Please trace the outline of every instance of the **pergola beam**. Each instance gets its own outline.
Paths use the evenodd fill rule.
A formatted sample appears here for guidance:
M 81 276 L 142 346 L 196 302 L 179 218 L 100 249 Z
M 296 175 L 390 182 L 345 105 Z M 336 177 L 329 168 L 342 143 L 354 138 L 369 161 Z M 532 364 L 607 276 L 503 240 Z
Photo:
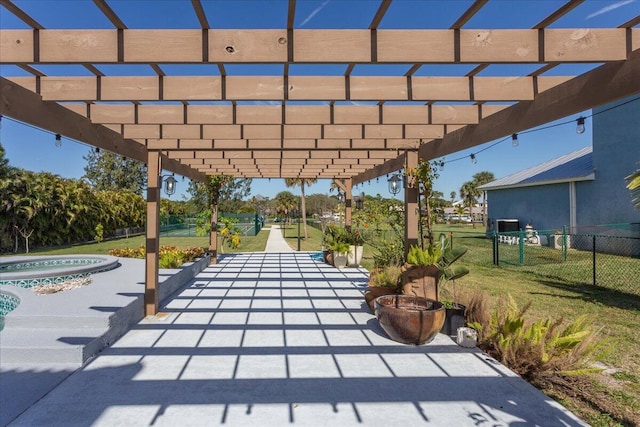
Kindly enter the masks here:
M 518 103 L 486 118 L 476 125 L 470 125 L 448 134 L 441 140 L 437 140 L 421 146 L 419 151 L 421 159 L 431 160 L 463 150 L 559 119 L 597 106 L 615 101 L 625 97 L 640 93 L 640 50 L 632 53 L 626 62 L 608 63 L 538 95 L 534 101 Z
M 626 28 L 578 29 L 461 30 L 457 29 L 401 30 L 374 30 L 355 30 L 289 30 L 285 29 L 261 30 L 207 30 L 205 40 L 201 29 L 175 30 L 132 30 L 128 29 L 106 30 L 2 30 L 2 63 L 13 64 L 19 63 L 70 64 L 99 63 L 106 64 L 123 62 L 132 63 L 192 64 L 205 63 L 225 64 L 230 63 L 336 63 L 340 64 L 385 63 L 413 64 L 428 63 L 522 63 L 569 62 L 602 62 L 626 59 L 627 33 Z M 294 39 L 293 47 L 289 46 L 289 37 Z M 34 58 L 34 52 L 40 52 L 39 58 Z M 634 28 L 629 33 L 640 31 Z
M 147 162 L 147 151 L 146 147 L 135 141 L 123 138 L 121 134 L 101 125 L 92 123 L 89 119 L 55 103 L 43 102 L 40 96 L 10 81 L 4 77 L 0 77 L 0 114 L 60 135 L 145 163 Z M 180 164 L 174 160 L 167 164 L 167 170 L 197 180 L 205 180 L 205 175 Z
M 157 76 L 94 76 L 71 77 L 46 76 L 34 69 L 40 78 L 32 77 L 10 77 L 11 80 L 41 94 L 45 101 L 67 102 L 80 101 L 86 102 L 115 101 L 246 101 L 251 100 L 274 101 L 393 101 L 468 102 L 477 101 L 508 102 L 532 100 L 536 94 L 567 80 L 573 76 L 475 76 L 489 64 L 479 65 L 465 77 L 388 76 L 228 76 L 224 79 L 220 76 L 169 76 L 156 64 L 150 64 Z M 101 72 L 91 65 L 82 64 L 96 74 Z M 18 64 L 22 67 L 30 67 L 25 64 Z M 285 78 L 287 90 L 284 94 Z

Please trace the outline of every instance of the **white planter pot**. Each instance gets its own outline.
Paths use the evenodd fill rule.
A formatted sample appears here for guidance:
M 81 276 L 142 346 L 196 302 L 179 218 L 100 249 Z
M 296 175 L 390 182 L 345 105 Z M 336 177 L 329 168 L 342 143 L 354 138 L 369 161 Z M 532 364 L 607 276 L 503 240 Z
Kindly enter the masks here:
M 477 342 L 477 331 L 471 328 L 467 327 L 459 327 L 457 330 L 457 344 L 463 347 L 472 348 L 476 346 Z
M 347 265 L 352 266 L 359 266 L 362 258 L 363 250 L 363 246 L 358 246 L 350 245 L 350 248 L 348 253 L 347 254 Z
M 348 253 L 342 253 L 334 252 L 334 257 L 333 262 L 335 267 L 341 269 L 341 268 L 345 268 L 347 265 L 348 257 Z

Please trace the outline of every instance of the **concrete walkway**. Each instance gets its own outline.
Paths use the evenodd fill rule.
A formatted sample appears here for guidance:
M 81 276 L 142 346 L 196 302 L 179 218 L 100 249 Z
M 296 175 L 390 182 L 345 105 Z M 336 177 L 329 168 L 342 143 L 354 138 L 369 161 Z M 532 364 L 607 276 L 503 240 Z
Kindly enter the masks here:
M 270 233 L 267 242 L 265 249 L 265 253 L 282 253 L 293 252 L 293 250 L 288 244 L 282 235 L 282 231 L 279 225 L 271 225 Z
M 236 426 L 280 426 L 294 424 L 304 426 L 374 426 L 431 424 L 438 426 L 586 425 L 554 401 L 476 349 L 460 348 L 443 334 L 425 346 L 403 346 L 388 339 L 373 316 L 365 310 L 362 295 L 368 277 L 363 269 L 338 269 L 313 261 L 308 253 L 255 253 L 224 256 L 219 265 L 208 267 L 164 307 L 161 315 L 144 319 L 110 347 L 20 416 L 11 426 L 177 426 L 223 425 Z

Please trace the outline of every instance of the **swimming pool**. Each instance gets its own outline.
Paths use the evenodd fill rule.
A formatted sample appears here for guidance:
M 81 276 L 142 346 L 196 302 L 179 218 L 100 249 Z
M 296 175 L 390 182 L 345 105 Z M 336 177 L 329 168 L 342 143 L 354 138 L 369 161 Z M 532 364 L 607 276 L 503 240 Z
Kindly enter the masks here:
M 34 256 L 4 257 L 0 258 L 0 285 L 12 285 L 27 288 L 40 285 L 49 285 L 61 283 L 70 280 L 86 277 L 93 273 L 110 270 L 118 266 L 118 258 L 106 255 L 70 255 L 68 256 Z
M 19 298 L 9 294 L 0 291 L 0 331 L 2 331 L 4 327 L 4 319 L 7 314 L 13 310 L 18 306 L 20 302 Z

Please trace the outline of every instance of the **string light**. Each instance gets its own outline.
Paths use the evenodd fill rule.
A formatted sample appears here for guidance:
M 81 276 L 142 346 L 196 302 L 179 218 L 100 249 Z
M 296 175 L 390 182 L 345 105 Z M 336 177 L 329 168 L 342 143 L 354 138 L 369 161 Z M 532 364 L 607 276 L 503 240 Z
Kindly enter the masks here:
M 470 156 L 470 158 L 473 165 L 477 164 L 477 160 L 475 154 L 471 153 Z
M 444 170 L 444 166 L 445 164 L 444 160 L 441 160 L 439 163 L 439 170 L 442 171 Z
M 577 122 L 576 133 L 579 134 L 583 134 L 585 131 L 585 118 L 581 116 L 575 121 Z
M 100 153 L 100 148 L 98 147 L 95 148 L 95 152 L 96 154 Z
M 518 147 L 519 143 L 518 139 L 518 135 L 519 134 L 515 133 L 511 135 L 512 141 L 512 146 L 514 147 Z
M 62 145 L 61 135 L 60 134 L 56 134 L 55 137 L 55 147 L 60 148 Z

